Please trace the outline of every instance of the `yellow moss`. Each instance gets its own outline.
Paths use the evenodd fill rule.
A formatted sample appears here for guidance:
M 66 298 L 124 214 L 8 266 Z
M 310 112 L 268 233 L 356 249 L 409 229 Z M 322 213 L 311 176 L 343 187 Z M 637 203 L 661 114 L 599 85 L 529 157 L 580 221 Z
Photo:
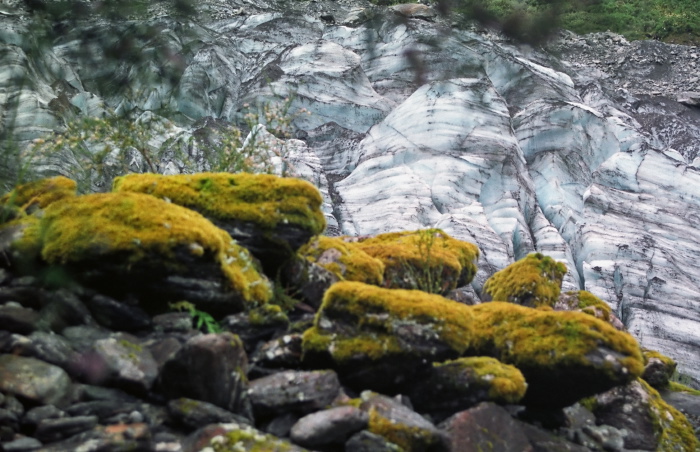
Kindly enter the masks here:
M 273 304 L 265 304 L 265 305 L 252 309 L 248 313 L 248 318 L 251 325 L 259 326 L 270 325 L 285 325 L 289 324 L 289 320 L 286 314 L 282 311 L 281 307 Z
M 469 283 L 476 273 L 476 261 L 479 255 L 479 251 L 476 245 L 453 238 L 440 229 L 425 229 L 427 230 L 397 232 L 382 234 L 358 241 L 357 246 L 369 255 L 382 261 L 385 265 L 384 278 L 384 286 L 392 288 L 419 289 L 434 293 L 446 293 L 455 288 Z
M 698 440 L 694 433 L 693 427 L 684 415 L 663 400 L 657 391 L 641 378 L 637 380 L 643 387 L 650 397 L 650 403 L 655 431 L 659 436 L 658 452 L 670 452 L 674 451 L 685 452 L 695 452 L 700 446 Z
M 421 452 L 429 450 L 438 440 L 433 432 L 414 426 L 408 426 L 383 416 L 373 407 L 369 411 L 369 431 L 375 434 L 379 435 L 396 444 L 408 452 Z
M 630 380 L 642 374 L 643 368 L 643 360 L 639 346 L 635 339 L 627 333 L 619 331 L 607 323 L 588 315 L 577 312 L 565 312 L 534 309 L 503 302 L 490 302 L 471 307 L 476 328 L 472 347 L 476 350 L 498 350 L 494 356 L 506 363 L 512 364 L 519 368 L 532 366 L 556 368 L 559 363 L 587 363 L 589 359 L 586 355 L 604 343 L 609 348 L 625 355 L 618 359 L 626 369 Z M 606 366 L 613 373 L 614 369 L 614 362 L 606 362 Z
M 297 253 L 310 262 L 315 263 L 327 269 L 343 280 L 364 282 L 368 284 L 381 285 L 383 281 L 384 265 L 381 260 L 373 258 L 363 251 L 356 243 L 348 242 L 339 237 L 318 236 L 300 249 Z M 337 258 L 333 256 L 329 257 L 335 249 Z
M 196 212 L 141 193 L 116 193 L 96 194 L 64 199 L 48 206 L 42 219 L 38 225 L 38 232 L 42 245 L 42 258 L 50 264 L 70 264 L 111 255 L 128 256 L 128 264 L 133 264 L 156 256 L 167 270 L 181 272 L 188 271 L 175 258 L 176 252 L 186 252 L 197 258 L 206 255 L 219 262 L 222 270 L 234 289 L 241 294 L 246 301 L 266 302 L 271 297 L 271 289 L 266 279 L 259 275 L 247 250 L 237 245 L 226 232 L 218 228 Z
M 75 196 L 77 185 L 75 181 L 62 176 L 59 176 L 47 179 L 43 179 L 18 186 L 13 190 L 0 198 L 0 205 L 6 205 L 10 204 L 19 208 L 25 211 L 31 206 L 36 206 L 40 208 L 44 208 L 54 202 L 63 198 Z
M 41 241 L 39 224 L 41 219 L 35 215 L 24 215 L 4 224 L 0 225 L 0 234 L 6 237 L 13 236 L 10 240 L 13 257 L 22 261 L 31 261 L 39 257 L 41 250 Z
M 687 393 L 693 395 L 700 396 L 700 390 L 697 390 L 675 381 L 669 381 L 668 389 L 675 392 L 682 392 Z
M 251 427 L 238 424 L 237 429 L 231 431 L 220 437 L 211 438 L 210 445 L 214 452 L 285 452 L 293 450 L 304 451 L 304 449 L 294 447 L 288 442 L 280 439 L 272 435 L 263 433 Z
M 644 363 L 647 364 L 650 359 L 657 359 L 663 363 L 666 366 L 670 368 L 672 372 L 676 369 L 677 363 L 673 359 L 665 355 L 664 355 L 657 351 L 644 348 L 642 351 L 644 358 Z
M 565 265 L 539 253 L 534 253 L 512 264 L 491 276 L 486 282 L 483 289 L 495 301 L 505 301 L 530 307 L 553 306 L 559 297 L 563 278 L 567 271 Z
M 455 366 L 461 371 L 466 371 L 472 374 L 476 379 L 473 384 L 477 386 L 487 386 L 490 400 L 499 403 L 510 404 L 514 404 L 521 400 L 525 394 L 527 387 L 525 379 L 520 371 L 516 367 L 502 363 L 496 359 L 489 357 L 467 357 L 434 364 L 435 368 L 442 368 Z M 458 391 L 462 388 L 454 388 L 454 391 Z
M 267 230 L 271 230 L 281 224 L 292 224 L 318 235 L 325 229 L 325 218 L 320 208 L 322 201 L 320 193 L 312 184 L 299 179 L 285 178 L 264 174 L 199 173 L 192 175 L 180 175 L 166 176 L 154 174 L 133 174 L 116 178 L 113 184 L 113 192 L 137 192 L 149 194 L 195 210 L 210 218 L 217 220 L 235 220 L 252 222 Z

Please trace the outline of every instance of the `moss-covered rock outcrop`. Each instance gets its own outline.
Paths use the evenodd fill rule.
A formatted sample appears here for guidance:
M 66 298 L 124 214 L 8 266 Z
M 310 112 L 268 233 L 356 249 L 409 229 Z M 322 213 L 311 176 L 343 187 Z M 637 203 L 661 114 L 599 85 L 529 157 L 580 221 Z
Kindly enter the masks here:
M 394 390 L 405 372 L 426 372 L 425 364 L 466 356 L 490 356 L 517 367 L 523 374 L 529 386 L 524 400 L 528 404 L 566 406 L 588 394 L 593 394 L 627 382 L 641 374 L 643 367 L 639 346 L 633 338 L 586 314 L 534 309 L 496 301 L 475 306 L 466 306 L 438 296 L 416 291 L 383 289 L 356 282 L 339 282 L 327 292 L 313 327 L 305 332 L 303 346 L 306 362 L 334 366 L 349 384 L 362 384 L 377 390 Z
M 321 233 L 325 227 L 325 218 L 320 208 L 322 199 L 318 189 L 308 182 L 299 179 L 285 178 L 265 174 L 197 173 L 199 174 L 166 176 L 155 174 L 134 174 L 116 178 L 112 189 L 117 192 L 134 192 L 145 193 L 197 211 L 225 230 L 261 261 L 268 274 L 274 274 L 281 264 L 313 236 Z
M 20 185 L 8 193 L 0 197 L 0 205 L 7 216 L 14 211 L 13 217 L 18 215 L 20 211 L 24 213 L 36 208 L 42 209 L 54 202 L 61 199 L 76 196 L 77 185 L 75 181 L 61 176 L 35 181 Z M 0 222 L 11 219 L 0 214 Z
M 165 310 L 168 301 L 186 299 L 197 304 L 199 308 L 218 313 L 241 311 L 247 305 L 267 302 L 271 295 L 270 283 L 259 274 L 248 252 L 233 241 L 229 235 L 196 212 L 140 193 L 106 193 L 67 198 L 50 204 L 45 210 L 43 218 L 30 226 L 26 234 L 38 237 L 41 257 L 45 264 L 64 267 L 78 280 L 107 292 L 122 295 L 132 292 L 140 294 L 143 302 L 156 310 Z M 192 281 L 195 277 L 206 280 L 213 289 L 206 293 Z
M 339 280 L 356 281 L 380 286 L 383 282 L 384 266 L 382 261 L 364 252 L 361 247 L 350 238 L 319 236 L 310 241 L 299 250 L 298 254 L 310 262 L 319 265 L 335 274 Z
M 424 230 L 386 233 L 372 237 L 357 239 L 357 247 L 369 255 L 384 262 L 384 287 L 422 290 L 431 293 L 445 294 L 457 287 L 468 284 L 476 273 L 476 261 L 479 255 L 479 251 L 476 245 L 453 238 L 440 229 L 428 229 Z
M 619 330 L 625 330 L 624 324 L 620 320 L 613 312 L 611 307 L 605 302 L 588 291 L 581 290 L 579 291 L 571 291 L 560 294 L 553 307 L 556 310 L 577 311 L 585 313 L 602 320 L 606 321 Z
M 567 271 L 565 265 L 539 253 L 533 253 L 501 270 L 492 275 L 484 284 L 483 293 L 491 297 L 495 301 L 505 301 L 529 307 L 554 306 L 560 294 L 563 278 Z

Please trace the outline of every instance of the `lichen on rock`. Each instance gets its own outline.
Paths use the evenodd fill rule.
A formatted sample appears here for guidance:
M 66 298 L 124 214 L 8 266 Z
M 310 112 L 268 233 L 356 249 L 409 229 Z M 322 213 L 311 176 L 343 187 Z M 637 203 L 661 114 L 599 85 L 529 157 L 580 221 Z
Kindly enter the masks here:
M 335 274 L 340 280 L 357 281 L 380 286 L 383 282 L 384 266 L 382 261 L 373 257 L 366 253 L 355 243 L 342 237 L 336 237 L 318 236 L 301 248 L 297 253 L 308 261 L 319 265 Z
M 477 272 L 476 261 L 479 256 L 479 251 L 476 245 L 453 238 L 440 229 L 427 229 L 423 230 L 384 233 L 373 237 L 357 238 L 357 247 L 369 255 L 384 262 L 384 287 L 391 288 L 416 289 L 432 293 L 446 294 L 457 287 L 467 285 Z
M 77 185 L 75 181 L 62 176 L 58 176 L 52 178 L 42 179 L 17 186 L 11 191 L 0 198 L 0 205 L 5 209 L 17 209 L 26 213 L 33 208 L 43 208 L 56 201 L 68 197 L 72 197 L 76 195 L 76 191 Z M 0 216 L 0 224 L 4 218 Z
M 560 294 L 563 278 L 567 271 L 565 265 L 539 253 L 533 253 L 501 270 L 492 275 L 484 284 L 483 292 L 495 301 L 505 301 L 530 307 L 553 306 L 556 302 Z

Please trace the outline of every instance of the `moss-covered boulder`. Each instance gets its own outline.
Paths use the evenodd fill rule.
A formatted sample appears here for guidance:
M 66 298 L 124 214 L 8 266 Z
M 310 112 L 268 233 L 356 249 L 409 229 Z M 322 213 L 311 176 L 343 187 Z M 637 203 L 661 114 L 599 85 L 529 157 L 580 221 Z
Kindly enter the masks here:
M 696 452 L 700 446 L 691 424 L 684 415 L 662 399 L 658 392 L 642 379 L 636 379 L 627 385 L 618 387 L 589 399 L 587 403 L 595 415 L 598 423 L 610 425 L 619 429 L 635 433 L 627 435 L 624 439 L 624 449 L 641 450 L 651 450 L 659 452 Z
M 305 332 L 303 340 L 304 360 L 311 365 L 333 366 L 348 384 L 389 391 L 397 391 L 408 375 L 427 374 L 429 363 L 466 356 L 490 356 L 517 367 L 523 374 L 529 386 L 523 403 L 563 407 L 581 398 L 630 381 L 641 374 L 643 367 L 639 346 L 630 335 L 586 314 L 527 308 L 510 303 L 496 302 L 468 306 L 437 296 L 418 291 L 384 289 L 356 282 L 339 282 L 329 289 L 312 327 Z
M 199 173 L 191 175 L 132 174 L 114 179 L 113 191 L 144 193 L 199 212 L 223 229 L 261 261 L 267 273 L 273 276 L 284 261 L 293 256 L 296 250 L 308 241 L 312 236 L 320 234 L 325 229 L 325 219 L 321 210 L 322 198 L 315 186 L 303 180 L 264 174 Z
M 609 323 L 618 330 L 625 330 L 624 324 L 620 320 L 613 312 L 611 307 L 605 302 L 588 291 L 581 290 L 579 291 L 570 291 L 560 295 L 553 307 L 555 310 L 578 311 L 588 314 L 605 321 Z
M 428 229 L 424 230 L 386 233 L 371 237 L 355 238 L 357 247 L 369 255 L 384 262 L 384 287 L 422 290 L 431 293 L 446 294 L 457 287 L 466 285 L 471 281 L 476 273 L 476 261 L 479 255 L 479 251 L 476 245 L 453 238 L 440 229 Z
M 237 245 L 228 234 L 194 211 L 139 193 L 106 193 L 68 198 L 52 203 L 45 209 L 43 218 L 31 225 L 28 235 L 38 237 L 43 261 L 50 265 L 64 267 L 74 278 L 105 293 L 120 297 L 135 294 L 144 307 L 156 311 L 167 311 L 167 303 L 184 299 L 196 304 L 198 308 L 216 315 L 241 311 L 247 306 L 266 302 L 271 296 L 270 283 L 258 271 L 247 250 Z
M 215 452 L 305 452 L 305 449 L 298 447 L 287 441 L 265 433 L 245 424 L 231 423 L 218 425 L 220 433 L 210 439 L 207 449 L 201 449 Z
M 430 413 L 433 419 L 441 420 L 455 413 L 469 408 L 485 401 L 489 401 L 501 404 L 517 404 L 525 394 L 527 385 L 522 374 L 516 367 L 502 363 L 494 358 L 486 357 L 465 357 L 440 363 L 434 363 L 427 379 L 417 382 L 409 392 L 410 399 L 419 412 Z
M 17 186 L 10 192 L 0 197 L 0 224 L 4 221 L 8 221 L 20 215 L 20 213 L 29 213 L 36 208 L 41 209 L 58 200 L 68 197 L 72 197 L 76 195 L 76 189 L 77 185 L 75 181 L 61 176 L 51 178 L 38 180 Z
M 505 301 L 529 307 L 554 306 L 560 294 L 563 278 L 567 271 L 565 265 L 539 253 L 534 253 L 523 258 L 491 276 L 484 284 L 483 293 L 495 301 Z
M 642 377 L 648 384 L 655 388 L 659 389 L 668 387 L 672 376 L 676 370 L 677 364 L 673 359 L 658 352 L 653 350 L 643 349 L 644 363 L 645 365 Z

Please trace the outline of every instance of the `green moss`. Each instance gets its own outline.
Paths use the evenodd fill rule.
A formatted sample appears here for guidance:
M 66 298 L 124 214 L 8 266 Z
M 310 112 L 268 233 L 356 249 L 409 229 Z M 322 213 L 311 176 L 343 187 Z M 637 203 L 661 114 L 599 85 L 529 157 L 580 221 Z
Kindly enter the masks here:
M 212 438 L 210 445 L 215 452 L 287 452 L 292 451 L 301 452 L 306 450 L 297 447 L 288 442 L 275 437 L 275 436 L 263 433 L 251 427 L 242 425 L 237 425 L 238 428 L 229 432 L 222 436 Z
M 13 190 L 0 198 L 0 205 L 12 205 L 26 212 L 32 206 L 43 208 L 58 200 L 75 196 L 77 186 L 75 181 L 61 176 L 58 176 L 53 178 L 43 179 L 18 186 Z
M 257 326 L 276 325 L 285 326 L 289 325 L 289 319 L 280 306 L 271 304 L 266 304 L 250 310 L 248 314 L 249 321 L 251 325 Z
M 659 437 L 659 441 L 657 449 L 658 452 L 672 452 L 670 451 L 689 452 L 696 451 L 700 446 L 697 438 L 694 433 L 693 427 L 684 415 L 663 400 L 657 391 L 642 379 L 637 380 L 643 387 L 650 397 L 649 403 L 655 431 Z
M 248 302 L 265 302 L 271 297 L 271 289 L 266 279 L 259 274 L 248 252 L 236 244 L 228 234 L 194 211 L 143 194 L 126 192 L 89 195 L 64 199 L 48 206 L 41 221 L 36 225 L 42 246 L 41 254 L 46 263 L 62 265 L 102 259 L 106 256 L 126 256 L 126 266 L 157 257 L 165 269 L 181 273 L 188 271 L 176 258 L 178 251 L 187 253 L 193 258 L 209 257 L 220 264 L 222 271 L 234 289 Z
M 619 360 L 630 380 L 642 374 L 643 368 L 643 360 L 639 346 L 631 335 L 617 330 L 605 322 L 581 313 L 533 309 L 502 302 L 490 302 L 471 307 L 477 329 L 472 346 L 474 350 L 496 350 L 495 356 L 503 362 L 515 365 L 521 370 L 535 366 L 542 369 L 549 368 L 554 373 L 561 364 L 576 364 L 587 365 L 590 361 L 589 354 L 598 349 L 600 344 L 623 355 L 614 360 L 604 362 L 603 367 L 608 369 L 611 377 L 619 371 L 615 368 Z
M 648 349 L 641 349 L 644 357 L 644 363 L 646 364 L 652 359 L 656 359 L 662 362 L 663 364 L 671 369 L 671 375 L 677 366 L 676 361 L 671 358 L 665 355 L 664 355 L 657 351 Z
M 357 281 L 380 286 L 383 282 L 384 266 L 381 260 L 372 257 L 366 253 L 355 243 L 350 242 L 341 237 L 334 237 L 318 236 L 300 249 L 297 253 L 311 263 L 315 263 L 334 273 L 340 280 Z
M 271 230 L 282 224 L 292 224 L 318 235 L 325 229 L 325 218 L 320 208 L 322 201 L 321 195 L 313 185 L 300 179 L 285 178 L 264 174 L 198 173 L 200 174 L 166 176 L 154 174 L 133 174 L 116 178 L 113 184 L 113 190 L 119 192 L 136 192 L 145 193 L 197 211 L 210 218 L 217 220 L 232 220 L 252 222 L 265 229 Z
M 445 294 L 456 287 L 468 284 L 477 272 L 476 262 L 480 253 L 476 245 L 455 239 L 439 229 L 425 229 L 427 230 L 397 232 L 382 234 L 358 241 L 357 246 L 367 254 L 382 261 L 385 267 L 384 274 L 384 286 L 390 288 L 418 289 L 431 293 Z
M 491 276 L 484 285 L 483 291 L 496 301 L 505 301 L 530 307 L 553 306 L 559 297 L 563 278 L 567 271 L 565 265 L 539 253 L 534 253 L 512 264 Z
M 429 450 L 439 442 L 434 432 L 415 426 L 409 426 L 381 415 L 373 406 L 369 411 L 369 431 L 385 438 L 391 442 L 396 444 L 408 452 L 423 452 Z
M 612 314 L 612 310 L 608 304 L 588 291 L 581 290 L 576 292 L 567 292 L 567 295 L 576 297 L 578 299 L 578 303 L 577 307 L 583 312 L 606 321 L 610 320 Z
M 682 392 L 687 393 L 693 395 L 700 396 L 700 390 L 697 390 L 683 384 L 674 381 L 670 381 L 668 387 L 669 390 L 676 392 Z
M 469 374 L 470 385 L 488 388 L 488 394 L 491 401 L 504 404 L 514 404 L 521 400 L 525 394 L 527 385 L 522 374 L 516 367 L 502 363 L 496 359 L 488 357 L 467 357 L 434 364 L 434 368 L 445 370 L 453 367 L 457 373 L 465 372 Z M 456 388 L 445 388 L 452 394 L 458 394 L 462 390 L 472 390 L 468 388 L 454 387 Z

